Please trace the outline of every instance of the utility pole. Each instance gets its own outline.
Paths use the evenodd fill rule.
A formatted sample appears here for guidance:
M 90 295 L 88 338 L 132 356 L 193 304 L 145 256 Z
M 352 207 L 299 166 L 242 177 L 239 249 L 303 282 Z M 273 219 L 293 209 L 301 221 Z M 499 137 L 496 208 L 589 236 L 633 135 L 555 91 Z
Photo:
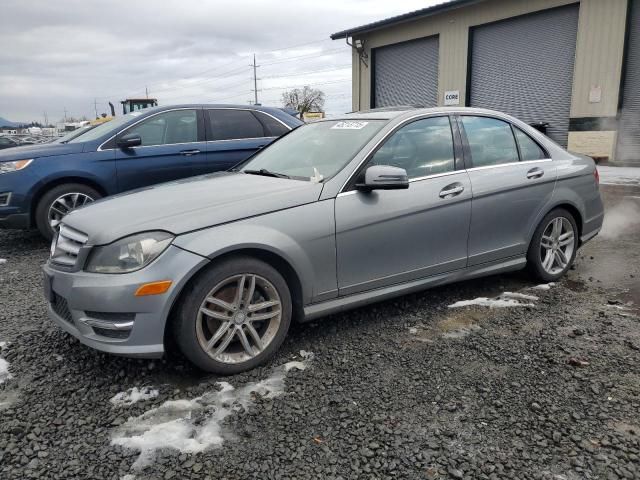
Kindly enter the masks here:
M 97 101 L 95 97 L 94 99 L 94 105 L 95 117 L 97 120 L 98 116 L 97 107 Z
M 257 105 L 259 104 L 258 99 L 257 78 L 257 69 L 258 65 L 256 65 L 256 57 L 254 53 L 253 58 L 253 64 L 249 66 L 253 66 L 254 88 L 254 104 Z
M 44 124 L 46 128 L 48 125 L 48 116 L 46 110 L 44 113 Z
M 148 88 L 149 87 L 145 86 L 145 94 L 147 99 L 149 98 L 148 93 Z
M 64 108 L 64 123 L 67 123 L 67 112 L 66 107 L 62 107 Z

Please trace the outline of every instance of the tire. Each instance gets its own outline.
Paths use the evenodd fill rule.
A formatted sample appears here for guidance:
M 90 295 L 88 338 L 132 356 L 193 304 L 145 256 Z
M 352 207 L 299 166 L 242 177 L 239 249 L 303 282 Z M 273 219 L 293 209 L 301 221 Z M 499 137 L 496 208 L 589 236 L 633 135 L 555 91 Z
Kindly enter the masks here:
M 47 191 L 38 202 L 35 213 L 35 223 L 42 236 L 51 241 L 56 229 L 51 225 L 49 214 L 54 203 L 58 200 L 67 196 L 71 196 L 68 202 L 64 203 L 69 207 L 66 212 L 63 207 L 55 213 L 56 217 L 61 217 L 62 213 L 67 213 L 74 209 L 96 200 L 102 197 L 100 193 L 87 185 L 75 183 L 69 183 L 56 186 Z M 72 199 L 77 193 L 77 206 L 72 205 Z
M 573 263 L 578 248 L 579 232 L 575 219 L 571 213 L 564 209 L 558 208 L 548 213 L 542 220 L 534 232 L 527 254 L 528 268 L 534 278 L 544 282 L 551 282 L 556 281 L 566 274 Z M 561 225 L 559 236 L 555 239 L 554 225 Z M 572 243 L 568 243 L 570 237 Z M 547 257 L 550 253 L 552 258 Z
M 173 334 L 179 349 L 193 364 L 205 371 L 223 375 L 229 375 L 249 370 L 268 361 L 282 344 L 290 326 L 292 311 L 291 295 L 287 284 L 281 274 L 268 264 L 251 257 L 234 257 L 208 268 L 187 287 L 178 306 L 172 325 Z M 242 285 L 242 299 L 238 303 L 238 291 Z M 229 335 L 231 339 L 227 347 L 222 348 Z M 278 305 L 258 307 L 279 301 Z M 255 333 L 259 337 L 261 344 L 256 341 Z M 251 320 L 259 318 L 268 317 L 264 320 Z M 253 283 L 253 295 L 249 294 Z M 217 303 L 209 302 L 213 298 Z M 209 343 L 212 347 L 207 351 Z

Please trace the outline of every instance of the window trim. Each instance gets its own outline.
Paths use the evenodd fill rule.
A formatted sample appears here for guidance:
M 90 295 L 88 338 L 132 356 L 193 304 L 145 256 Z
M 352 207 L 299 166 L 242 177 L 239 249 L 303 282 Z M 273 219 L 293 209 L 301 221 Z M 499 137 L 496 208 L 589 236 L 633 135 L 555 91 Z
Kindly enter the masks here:
M 528 161 L 533 161 L 531 160 L 523 160 L 521 153 L 520 143 L 516 135 L 516 131 L 519 131 L 532 141 L 541 150 L 543 154 L 543 158 L 537 160 L 549 159 L 551 158 L 546 148 L 545 148 L 530 135 L 521 128 L 520 129 L 517 125 L 511 124 L 514 137 L 518 146 L 519 152 L 519 157 L 521 162 Z
M 357 178 L 375 153 L 384 145 L 384 143 L 400 129 L 409 124 L 421 120 L 431 118 L 448 117 L 452 135 L 454 159 L 454 170 L 447 172 L 408 179 L 410 184 L 415 180 L 423 180 L 429 178 L 457 173 L 465 168 L 463 161 L 462 151 L 456 143 L 460 140 L 456 133 L 457 129 L 454 129 L 454 116 L 445 112 L 441 113 L 425 114 L 424 113 L 415 115 L 408 118 L 396 126 L 381 138 L 367 153 L 364 158 L 347 179 L 340 189 L 337 195 L 354 191 L 355 183 Z
M 458 124 L 462 141 L 465 160 L 466 171 L 489 168 L 494 168 L 509 165 L 514 165 L 533 162 L 548 161 L 552 160 L 547 149 L 529 135 L 528 133 L 508 119 L 497 117 L 493 115 L 482 113 L 468 113 L 464 112 L 455 114 L 456 120 Z M 474 166 L 470 146 L 467 135 L 462 122 L 462 117 L 481 117 L 488 118 L 504 122 L 510 126 L 511 131 L 516 147 L 518 154 L 518 162 L 508 162 L 492 165 L 478 166 Z M 519 142 L 516 137 L 514 129 L 518 129 L 526 135 L 539 146 L 546 158 L 536 160 L 524 161 L 522 159 Z
M 205 127 L 205 134 L 206 142 L 220 142 L 244 140 L 266 139 L 277 138 L 273 136 L 249 137 L 225 139 L 216 140 L 208 138 L 211 134 L 208 116 L 208 111 L 213 110 L 229 110 L 246 111 L 250 113 L 261 126 L 264 132 L 264 126 L 260 120 L 253 112 L 260 112 L 272 118 L 283 125 L 289 132 L 294 129 L 273 115 L 267 112 L 260 110 L 247 108 L 229 107 L 204 107 L 203 111 Z
M 96 151 L 100 151 L 117 150 L 117 146 L 105 148 L 101 148 L 113 140 L 121 134 L 130 128 L 144 121 L 157 115 L 174 111 L 187 110 L 195 110 L 197 115 L 198 110 L 202 109 L 198 107 L 181 107 L 179 108 L 174 108 L 161 111 L 154 113 L 137 120 L 137 121 L 126 126 L 121 130 L 116 133 L 100 144 L 96 150 Z M 195 142 L 187 142 L 181 144 L 188 144 L 199 143 L 199 141 Z M 150 145 L 148 146 L 132 147 L 137 148 L 153 147 Z M 179 145 L 177 144 L 160 144 L 163 145 Z M 198 132 L 198 139 L 200 136 Z M 152 145 L 155 146 L 161 146 L 159 145 Z

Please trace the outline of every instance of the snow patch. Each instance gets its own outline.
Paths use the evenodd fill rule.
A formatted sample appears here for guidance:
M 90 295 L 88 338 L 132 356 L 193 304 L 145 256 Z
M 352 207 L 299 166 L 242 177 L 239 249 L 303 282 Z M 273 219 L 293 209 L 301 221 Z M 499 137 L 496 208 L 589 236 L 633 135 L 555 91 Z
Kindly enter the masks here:
M 7 263 L 7 259 L 1 258 L 0 259 L 0 265 L 5 264 Z
M 146 401 L 155 398 L 159 395 L 159 391 L 150 387 L 146 386 L 140 388 L 134 387 L 124 392 L 120 392 L 110 399 L 110 401 L 113 405 L 120 406 L 128 406 L 140 401 Z
M 448 306 L 448 308 L 457 308 L 471 306 L 483 306 L 491 308 L 527 307 L 531 307 L 535 305 L 529 302 L 538 300 L 538 297 L 532 295 L 528 295 L 515 292 L 504 292 L 504 293 L 495 298 L 481 297 L 471 300 L 465 300 L 456 302 Z M 520 300 L 528 301 L 527 303 Z
M 640 168 L 634 167 L 622 167 L 598 166 L 597 168 L 600 175 L 600 183 L 606 185 L 640 185 Z
M 286 373 L 293 368 L 304 370 L 314 356 L 311 352 L 299 351 L 303 361 L 290 362 L 274 370 L 269 377 L 259 382 L 250 383 L 237 389 L 228 382 L 217 382 L 217 390 L 206 392 L 202 395 L 190 400 L 184 399 L 167 401 L 158 407 L 149 410 L 137 417 L 132 417 L 115 431 L 112 437 L 112 444 L 121 446 L 138 451 L 139 455 L 133 465 L 134 469 L 139 470 L 153 461 L 156 451 L 162 449 L 172 449 L 184 453 L 195 453 L 222 446 L 224 439 L 222 424 L 224 419 L 235 412 L 244 412 L 254 404 L 256 397 L 274 398 L 284 393 Z
M 557 284 L 553 282 L 551 282 L 549 283 L 536 285 L 536 286 L 530 288 L 530 289 L 539 290 L 545 290 L 543 291 L 549 290 L 554 286 Z
M 1 358 L 0 359 L 0 384 L 1 384 L 8 380 L 13 378 L 13 377 L 9 371 L 9 364 L 5 359 Z
M 127 474 L 121 477 L 120 476 L 120 480 L 135 480 L 136 476 L 131 474 Z

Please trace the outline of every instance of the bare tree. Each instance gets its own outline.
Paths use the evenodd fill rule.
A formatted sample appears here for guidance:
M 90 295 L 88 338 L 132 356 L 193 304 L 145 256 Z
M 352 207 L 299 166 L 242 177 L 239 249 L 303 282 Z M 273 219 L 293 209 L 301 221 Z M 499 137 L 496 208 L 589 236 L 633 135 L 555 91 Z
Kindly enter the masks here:
M 298 88 L 282 93 L 282 102 L 284 107 L 291 108 L 297 110 L 301 115 L 307 112 L 316 111 L 322 111 L 325 101 L 325 94 L 320 90 L 306 86 L 300 90 Z

